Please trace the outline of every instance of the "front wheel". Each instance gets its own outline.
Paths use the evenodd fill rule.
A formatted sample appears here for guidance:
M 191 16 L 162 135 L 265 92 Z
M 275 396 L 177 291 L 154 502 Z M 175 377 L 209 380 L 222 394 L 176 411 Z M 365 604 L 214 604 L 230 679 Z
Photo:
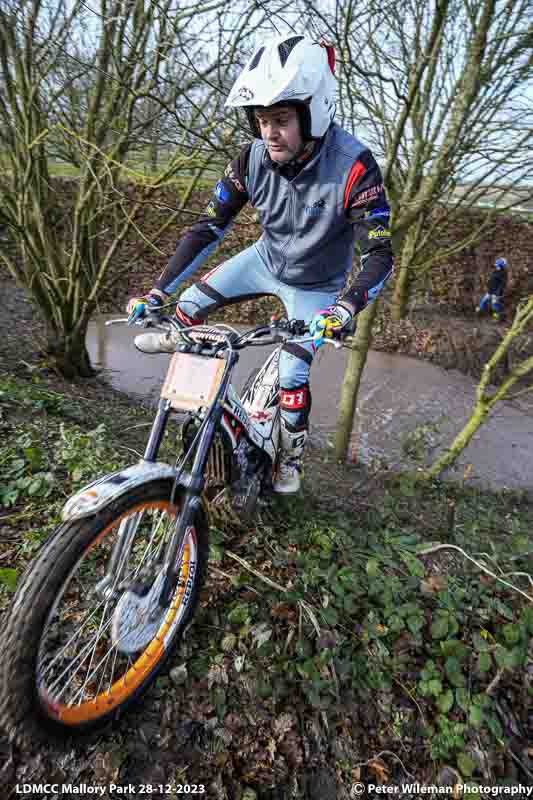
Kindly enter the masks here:
M 188 528 L 178 584 L 169 602 L 163 607 L 158 603 L 165 567 L 161 559 L 182 505 L 179 493 L 172 500 L 172 481 L 152 481 L 113 502 L 95 516 L 66 523 L 57 530 L 25 574 L 9 612 L 1 651 L 0 722 L 12 739 L 24 746 L 86 733 L 107 725 L 145 692 L 176 647 L 194 611 L 205 576 L 208 556 L 208 525 L 203 511 L 198 511 L 192 525 Z M 106 591 L 102 589 L 117 536 L 129 529 L 130 543 L 119 581 L 111 582 Z

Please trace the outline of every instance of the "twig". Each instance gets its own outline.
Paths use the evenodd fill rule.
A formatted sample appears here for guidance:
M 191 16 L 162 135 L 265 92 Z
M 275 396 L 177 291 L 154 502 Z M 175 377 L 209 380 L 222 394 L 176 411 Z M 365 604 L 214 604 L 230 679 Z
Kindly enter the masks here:
M 10 519 L 16 520 L 21 519 L 35 515 L 35 510 L 30 510 L 32 511 L 19 512 L 12 514 L 0 517 L 0 522 L 4 522 L 5 520 Z
M 233 576 L 216 567 L 210 566 L 210 571 L 214 572 L 232 581 L 235 576 Z M 261 593 L 253 587 L 246 584 L 245 587 L 248 591 L 251 591 L 260 597 L 262 597 Z
M 512 577 L 510 576 L 524 577 L 528 580 L 532 588 L 533 588 L 533 577 L 527 573 L 526 572 L 518 571 L 514 571 L 507 573 L 503 573 L 504 577 Z
M 488 560 L 486 561 L 491 561 L 494 565 L 499 571 L 501 575 L 504 575 L 503 571 L 499 566 L 495 558 L 489 554 L 484 552 L 478 552 L 480 553 L 476 553 L 476 556 L 482 558 L 480 557 L 484 557 Z
M 533 604 L 533 598 L 529 595 L 517 587 L 502 578 L 498 576 L 467 553 L 463 549 L 456 545 L 450 544 L 438 544 L 416 552 L 417 557 L 418 556 L 428 555 L 443 549 L 451 549 L 460 553 L 468 560 L 475 564 L 479 569 L 503 584 L 526 599 L 529 603 Z
M 490 683 L 485 690 L 485 694 L 492 695 L 500 682 L 507 668 L 504 667 L 499 669 L 494 677 Z
M 216 567 L 212 566 L 209 567 L 211 568 L 209 568 L 211 572 L 214 572 L 222 576 L 231 580 L 235 577 L 223 571 Z
M 367 766 L 373 761 L 380 758 L 384 755 L 388 755 L 393 757 L 395 759 L 400 763 L 402 768 L 407 776 L 414 780 L 415 776 L 407 770 L 402 760 L 396 754 L 392 752 L 387 750 L 383 750 L 376 755 L 371 757 L 367 761 L 358 763 L 354 765 L 356 767 Z
M 127 451 L 132 453 L 141 459 L 142 459 L 142 454 L 134 449 L 126 446 L 124 445 L 115 445 L 117 449 L 122 449 L 127 450 Z
M 426 725 L 426 721 L 425 716 L 416 698 L 402 682 L 398 678 L 393 677 L 393 679 L 406 693 L 411 700 L 416 706 L 421 716 L 424 725 Z
M 226 551 L 226 554 L 269 586 L 285 594 L 288 592 L 288 589 L 275 582 L 255 569 L 246 561 L 231 551 Z M 320 626 L 314 611 L 308 603 L 303 600 L 299 600 L 298 603 L 299 609 L 307 615 L 317 635 L 320 636 L 321 632 Z
M 339 680 L 336 671 L 335 666 L 333 660 L 329 666 L 329 668 L 334 682 L 335 692 L 337 703 L 340 703 L 340 697 Z
M 319 624 L 315 614 L 311 607 L 307 602 L 303 600 L 299 600 L 298 604 L 307 615 L 309 618 L 313 626 L 318 637 L 319 637 L 321 632 Z
M 523 395 L 533 392 L 533 387 L 531 386 L 517 392 L 513 394 L 508 396 L 507 401 L 511 401 Z
M 533 774 L 518 757 L 513 751 L 511 748 L 508 748 L 508 751 L 511 756 L 525 773 L 526 773 L 529 778 L 533 779 Z
M 140 423 L 136 425 L 130 426 L 128 426 L 124 428 L 118 429 L 117 433 L 121 433 L 124 431 L 130 431 L 136 429 L 136 428 L 152 426 L 153 425 L 153 421 L 149 421 L 151 422 L 146 422 Z
M 226 551 L 225 554 L 234 560 L 261 580 L 272 588 L 273 588 L 283 593 L 287 593 L 288 589 L 278 584 L 254 568 L 246 561 L 231 551 Z

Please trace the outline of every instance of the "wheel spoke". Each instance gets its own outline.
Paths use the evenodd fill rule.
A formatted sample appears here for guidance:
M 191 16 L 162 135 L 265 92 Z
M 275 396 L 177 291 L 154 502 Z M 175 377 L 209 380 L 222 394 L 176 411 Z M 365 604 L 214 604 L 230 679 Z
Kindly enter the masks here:
M 155 527 L 151 535 L 139 564 L 136 568 L 134 576 L 135 578 L 143 565 L 149 552 L 150 552 L 153 542 L 163 521 L 163 516 L 164 512 L 160 512 L 159 518 Z M 166 537 L 165 533 L 161 538 L 159 545 L 156 548 L 154 561 L 156 562 L 161 553 L 162 547 Z
M 107 605 L 108 601 L 102 600 L 98 606 L 92 611 L 87 619 L 83 621 L 81 627 L 77 629 L 59 651 L 56 653 L 51 662 L 48 663 L 46 669 L 44 670 L 43 677 L 54 665 L 58 659 L 60 659 L 65 652 L 74 641 L 82 632 L 84 628 L 88 625 L 91 620 L 97 613 L 103 605 Z
M 99 668 L 114 652 L 118 652 L 118 646 L 121 640 L 133 630 L 131 626 L 118 641 L 112 644 L 110 648 L 107 652 L 96 665 L 92 673 L 88 674 L 84 683 L 73 698 L 72 703 L 76 704 L 77 698 L 81 696 L 80 703 L 83 699 L 85 687 L 96 674 Z M 96 692 L 97 696 L 100 692 Z
M 46 689 L 52 694 L 52 689 L 78 660 L 83 656 L 83 657 L 73 675 L 72 678 L 76 676 L 83 664 L 89 656 L 93 642 L 96 637 L 93 637 L 83 648 L 81 652 L 76 657 L 60 674 L 55 680 L 51 686 Z M 113 620 L 109 620 L 106 626 L 107 629 L 111 624 Z M 68 683 L 62 691 L 61 695 L 67 687 L 68 689 Z
M 112 588 L 112 593 L 116 590 L 126 563 L 129 558 L 133 540 L 143 516 L 144 512 L 142 511 L 134 514 L 130 517 L 126 518 L 120 523 L 118 537 L 124 536 L 128 538 L 129 542 L 129 547 L 123 549 L 118 566 L 115 572 L 114 581 Z M 122 526 L 124 526 L 124 531 L 122 531 Z
M 118 655 L 118 648 L 114 650 L 113 659 L 113 663 L 111 669 L 111 674 L 109 679 L 109 683 L 107 691 L 109 693 L 114 682 L 114 678 L 116 663 Z M 100 694 L 100 689 L 101 689 L 105 673 L 102 673 L 102 678 L 98 690 L 97 694 Z M 128 655 L 128 669 L 131 662 L 131 660 Z
M 102 628 L 103 620 L 108 606 L 107 602 L 104 608 L 104 613 L 101 618 L 99 628 L 97 632 L 92 650 L 91 657 L 87 671 L 87 676 L 88 676 L 92 666 L 98 642 Z M 81 690 L 83 697 L 84 690 L 89 681 L 89 677 L 86 677 L 85 681 L 82 685 Z

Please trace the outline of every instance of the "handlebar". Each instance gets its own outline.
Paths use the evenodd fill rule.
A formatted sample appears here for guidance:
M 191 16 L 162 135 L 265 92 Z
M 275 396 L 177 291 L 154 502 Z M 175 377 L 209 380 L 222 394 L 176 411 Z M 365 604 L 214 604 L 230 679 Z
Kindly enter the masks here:
M 171 330 L 177 334 L 186 342 L 192 344 L 198 344 L 200 340 L 208 344 L 216 344 L 217 337 L 219 346 L 226 344 L 228 349 L 237 350 L 243 349 L 248 346 L 266 346 L 289 341 L 296 336 L 300 337 L 309 332 L 309 326 L 302 320 L 290 320 L 286 319 L 272 320 L 269 325 L 262 325 L 240 334 L 234 329 L 224 323 L 209 325 L 196 325 L 185 328 L 181 327 L 174 318 L 161 316 L 156 312 L 148 311 L 144 317 L 131 324 L 145 328 L 150 327 L 159 327 L 165 330 Z M 324 337 L 322 341 L 331 345 L 337 350 L 344 346 L 341 337 L 329 338 Z M 109 320 L 105 322 L 105 327 L 120 324 L 128 324 L 128 317 Z M 311 341 L 313 337 L 308 338 L 302 341 Z

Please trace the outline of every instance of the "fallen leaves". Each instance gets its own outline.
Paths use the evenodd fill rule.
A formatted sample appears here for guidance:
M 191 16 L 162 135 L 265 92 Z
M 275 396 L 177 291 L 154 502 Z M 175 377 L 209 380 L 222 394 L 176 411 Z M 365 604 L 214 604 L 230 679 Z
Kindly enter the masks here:
M 214 664 L 210 668 L 207 677 L 208 684 L 208 688 L 210 691 L 213 686 L 218 685 L 226 686 L 229 682 L 229 677 L 224 665 Z
M 368 770 L 371 771 L 376 780 L 380 784 L 386 784 L 389 779 L 389 772 L 385 764 L 381 758 L 375 758 L 370 760 L 367 764 Z
M 446 589 L 448 584 L 448 580 L 446 576 L 435 575 L 421 581 L 420 588 L 423 594 L 429 595 L 437 593 Z
M 272 608 L 271 612 L 271 616 L 275 619 L 284 619 L 291 623 L 296 623 L 297 619 L 297 612 L 293 605 L 286 602 L 281 602 Z
M 296 721 L 292 715 L 288 713 L 283 713 L 274 720 L 274 730 L 276 738 L 282 738 L 296 725 Z

